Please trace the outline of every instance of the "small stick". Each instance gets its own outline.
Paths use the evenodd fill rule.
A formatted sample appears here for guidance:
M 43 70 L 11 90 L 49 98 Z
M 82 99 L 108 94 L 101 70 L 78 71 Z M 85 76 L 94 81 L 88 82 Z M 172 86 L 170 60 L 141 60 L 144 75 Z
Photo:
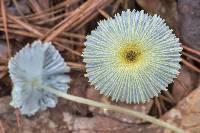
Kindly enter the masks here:
M 172 95 L 167 91 L 163 91 L 164 94 L 168 97 L 171 102 L 172 103 L 176 103 L 176 101 Z
M 35 34 L 36 35 L 38 36 L 36 37 L 42 37 L 43 35 L 44 34 L 33 27 L 33 26 L 18 19 L 13 16 L 9 15 L 8 14 L 8 18 L 14 21 L 21 26 L 27 30 Z M 53 41 L 54 44 L 72 53 L 78 56 L 82 56 L 80 55 L 82 54 L 74 50 L 67 47 L 66 47 L 58 42 L 57 41 Z
M 189 52 L 190 52 L 199 56 L 200 56 L 200 51 L 195 50 L 185 45 L 182 45 L 183 48 Z
M 19 109 L 16 109 L 15 111 L 16 121 L 17 119 L 17 124 L 18 128 L 21 127 L 21 122 L 19 121 L 21 121 L 20 117 L 20 113 Z
M 71 62 L 67 62 L 67 66 L 68 65 L 71 67 L 69 68 L 76 69 L 77 69 L 81 71 L 85 70 L 85 66 L 83 64 Z
M 0 71 L 7 71 L 8 69 L 8 67 L 6 66 L 0 66 Z
M 12 0 L 12 1 L 14 4 L 18 13 L 19 13 L 23 20 L 27 21 L 25 17 L 23 12 L 21 10 L 17 1 L 18 0 Z
M 0 79 L 1 79 L 5 76 L 7 75 L 7 71 L 2 71 L 4 72 L 0 72 Z
M 200 63 L 200 59 L 197 58 L 187 53 L 182 51 L 182 54 L 191 59 L 199 63 Z
M 183 129 L 178 128 L 168 123 L 155 118 L 147 115 L 143 113 L 128 109 L 113 105 L 111 105 L 99 102 L 84 98 L 64 93 L 53 88 L 46 86 L 42 86 L 45 90 L 50 92 L 56 95 L 65 99 L 79 103 L 80 103 L 96 107 L 103 109 L 109 110 L 121 113 L 125 113 L 124 114 L 139 118 L 152 123 L 161 127 L 163 127 L 171 130 L 177 133 L 188 133 L 188 132 L 183 130 Z
M 43 36 L 42 37 L 41 41 L 42 40 L 44 39 L 45 42 L 51 41 L 52 40 L 59 34 L 65 30 L 67 26 L 68 27 L 72 25 L 70 24 L 73 24 L 73 22 L 77 21 L 78 18 L 76 17 L 74 17 L 86 10 L 88 6 L 92 4 L 93 2 L 94 4 L 94 2 L 90 0 L 86 2 L 78 8 L 69 16 L 65 19 L 61 21 L 61 22 L 56 25 L 49 31 Z
M 99 9 L 98 12 L 103 16 L 108 19 L 109 18 L 111 17 L 106 13 L 106 12 L 101 9 Z
M 0 133 L 5 133 L 5 130 L 1 121 L 0 119 Z
M 200 73 L 200 69 L 196 67 L 184 59 L 182 57 L 182 60 L 181 60 L 184 65 L 185 65 L 191 69 L 199 73 Z
M 1 6 L 1 10 L 3 19 L 4 30 L 6 38 L 7 45 L 8 55 L 10 58 L 11 56 L 11 51 L 9 38 L 8 33 L 7 19 L 5 5 L 4 4 L 4 0 L 1 0 L 1 4 L 0 2 Z
M 163 115 L 162 114 L 162 111 L 158 97 L 155 97 L 155 104 L 157 107 L 159 116 Z

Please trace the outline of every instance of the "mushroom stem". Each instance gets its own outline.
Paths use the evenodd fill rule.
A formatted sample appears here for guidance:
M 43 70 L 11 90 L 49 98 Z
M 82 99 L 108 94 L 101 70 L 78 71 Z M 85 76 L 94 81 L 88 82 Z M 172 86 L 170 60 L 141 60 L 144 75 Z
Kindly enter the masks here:
M 65 99 L 79 103 L 88 105 L 98 107 L 98 108 L 105 109 L 121 113 L 132 116 L 139 118 L 152 123 L 161 127 L 168 129 L 177 133 L 188 133 L 188 132 L 183 130 L 168 123 L 155 118 L 150 116 L 143 113 L 138 112 L 133 110 L 128 109 L 117 106 L 107 104 L 95 101 L 81 97 L 75 96 L 68 94 L 64 93 L 53 88 L 47 86 L 43 86 L 44 89 L 56 95 Z

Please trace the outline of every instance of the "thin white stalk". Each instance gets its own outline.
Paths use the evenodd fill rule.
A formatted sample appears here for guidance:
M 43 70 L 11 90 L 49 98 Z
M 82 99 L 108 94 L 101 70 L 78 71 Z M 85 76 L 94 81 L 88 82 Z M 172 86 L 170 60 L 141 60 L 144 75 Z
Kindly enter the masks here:
M 174 126 L 170 124 L 155 118 L 147 115 L 143 113 L 138 112 L 133 110 L 128 109 L 116 106 L 103 103 L 95 101 L 80 97 L 67 94 L 52 88 L 51 87 L 43 86 L 44 89 L 56 95 L 65 99 L 79 103 L 86 104 L 92 106 L 98 107 L 100 108 L 109 110 L 117 112 L 122 113 L 139 118 L 152 123 L 161 127 L 169 129 L 177 133 L 189 133 L 185 131 L 184 130 Z

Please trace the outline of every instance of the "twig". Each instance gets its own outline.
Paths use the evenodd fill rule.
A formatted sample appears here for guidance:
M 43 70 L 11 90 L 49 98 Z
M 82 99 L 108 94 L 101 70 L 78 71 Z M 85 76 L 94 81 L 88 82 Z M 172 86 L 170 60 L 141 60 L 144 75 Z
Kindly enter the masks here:
M 122 1 L 125 2 L 123 4 L 123 8 L 126 9 L 128 9 L 128 2 L 130 1 L 127 0 Z
M 0 119 L 0 133 L 5 133 L 5 130 L 1 121 Z
M 170 103 L 175 103 L 177 102 L 172 102 L 171 99 L 168 98 L 168 97 L 161 95 L 160 94 L 160 98 L 161 98 L 165 101 L 169 102 Z
M 81 0 L 70 0 L 72 1 L 66 0 L 68 1 L 64 1 L 52 7 L 47 9 L 48 10 L 44 10 L 44 11 L 40 13 L 36 13 L 24 16 L 30 20 L 40 19 L 41 18 L 45 16 L 52 15 L 52 12 L 54 14 L 63 10 L 64 10 L 65 6 L 67 5 L 71 5 L 76 3 L 80 1 Z
M 41 13 L 35 13 L 39 15 L 32 16 L 34 17 L 29 18 L 30 21 L 34 21 L 35 22 L 40 20 L 38 19 L 44 19 L 44 17 L 48 16 L 49 17 L 60 12 L 64 10 L 64 8 L 59 8 L 61 9 L 53 10 L 50 12 L 45 13 L 45 11 Z
M 112 132 L 121 130 L 125 130 L 125 129 L 133 127 L 133 125 L 126 125 L 128 126 L 119 127 L 115 127 L 103 129 L 99 129 L 89 128 L 83 128 L 73 129 L 69 131 L 75 131 L 73 132 L 78 131 L 89 131 L 93 132 L 91 131 L 102 132 Z
M 45 34 L 42 38 L 43 39 L 48 42 L 49 41 L 53 40 L 55 37 L 63 31 L 74 22 L 77 21 L 78 17 L 75 17 L 79 15 L 77 14 L 81 14 L 91 3 L 94 3 L 90 0 L 86 2 L 81 6 L 79 7 L 81 8 L 76 9 L 72 14 L 58 24 L 53 27 L 49 32 Z
M 53 43 L 61 48 L 62 48 L 78 56 L 81 56 L 81 53 L 78 52 L 67 47 L 66 47 L 58 42 L 54 41 L 53 42 Z
M 27 1 L 31 4 L 30 5 L 34 11 L 38 13 L 42 13 L 43 12 L 40 6 L 37 2 L 38 1 L 33 0 L 29 0 Z
M 78 21 L 74 22 L 69 28 L 68 30 L 73 29 L 76 31 L 80 30 L 80 29 L 94 18 L 100 13 L 97 11 L 93 11 L 99 9 L 103 9 L 112 2 L 112 0 L 106 1 L 104 1 L 102 0 L 101 3 L 95 5 L 95 4 L 89 8 L 92 8 L 83 14 L 82 13 L 82 17 L 79 18 Z
M 6 64 L 8 62 L 8 58 L 4 57 L 0 57 L 0 64 Z
M 165 113 L 167 111 L 167 107 L 166 109 L 165 104 L 162 98 L 160 97 L 158 98 L 160 103 L 161 107 L 164 111 Z
M 42 86 L 44 89 L 52 93 L 65 99 L 79 103 L 80 103 L 96 107 L 103 109 L 109 110 L 121 113 L 125 113 L 124 114 L 139 118 L 152 123 L 158 125 L 158 126 L 166 128 L 172 130 L 170 131 L 175 131 L 177 133 L 187 133 L 187 132 L 170 124 L 155 118 L 147 115 L 143 113 L 128 109 L 123 108 L 118 106 L 112 105 L 107 104 L 95 101 L 80 97 L 71 95 L 70 94 L 66 94 L 50 87 L 44 86 Z
M 99 12 L 93 12 L 96 11 L 99 9 L 101 9 L 108 5 L 108 4 L 112 2 L 112 0 L 106 1 L 108 0 L 89 0 L 86 2 L 77 9 L 72 12 L 68 17 L 52 28 L 48 33 L 44 35 L 42 39 L 46 40 L 44 41 L 48 41 L 52 40 L 62 32 L 65 30 L 69 30 L 74 28 L 79 25 L 77 24 L 83 25 L 83 20 L 85 25 L 87 21 L 88 23 L 88 19 L 92 17 L 90 16 L 94 16 Z
M 111 17 L 107 14 L 109 13 L 107 13 L 101 9 L 99 9 L 98 12 L 103 16 L 106 18 L 110 18 Z
M 183 48 L 189 52 L 190 52 L 199 56 L 200 56 L 200 51 L 195 50 L 185 45 L 182 45 Z
M 160 116 L 162 115 L 162 111 L 159 100 L 158 101 L 158 97 L 155 97 L 155 104 L 158 110 L 159 117 Z
M 187 57 L 199 63 L 200 63 L 200 59 L 197 58 L 187 53 L 182 51 L 181 53 Z
M 113 6 L 112 13 L 113 14 L 117 13 L 116 12 L 123 0 L 117 0 Z
M 5 76 L 7 75 L 7 71 L 2 71 L 4 72 L 0 72 L 0 79 L 1 79 Z
M 44 35 L 35 29 L 30 25 L 29 24 L 22 21 L 13 16 L 9 15 L 8 14 L 8 18 L 12 20 L 23 27 L 29 31 L 34 33 L 36 35 L 40 37 L 41 36 L 42 36 Z
M 94 13 L 87 17 L 87 19 L 83 21 L 82 19 L 83 22 L 79 25 L 78 25 L 79 21 L 77 21 L 70 26 L 75 28 L 72 30 L 77 31 L 78 31 L 85 25 L 89 22 L 96 16 L 100 13 L 98 12 L 94 12 Z M 77 26 L 75 26 L 76 24 Z
M 67 65 L 71 66 L 69 67 L 76 70 L 77 69 L 81 71 L 84 71 L 85 70 L 85 66 L 83 64 L 71 62 L 67 62 Z
M 8 55 L 10 58 L 11 56 L 11 51 L 9 38 L 8 33 L 7 21 L 6 12 L 5 5 L 4 4 L 4 0 L 1 0 L 1 4 L 0 2 L 1 6 L 1 10 L 3 19 L 4 29 L 5 34 L 6 38 L 7 45 Z
M 30 32 L 22 30 L 10 29 L 8 29 L 8 32 L 14 34 L 16 34 L 22 36 L 30 37 L 34 38 L 38 38 L 38 36 Z M 79 46 L 79 47 L 84 45 L 82 43 L 67 39 L 64 35 L 61 39 L 61 37 L 58 37 L 54 39 L 55 41 L 67 44 Z M 1 28 L 0 27 L 0 31 L 3 31 L 5 29 Z
M 101 112 L 94 112 L 92 113 L 96 116 L 101 116 L 109 118 L 119 122 L 122 123 L 126 124 L 131 125 L 143 124 L 145 122 L 141 121 L 142 122 L 134 121 L 130 121 L 127 119 L 121 119 L 115 116 L 110 115 L 110 113 L 104 113 L 100 111 Z
M 33 23 L 39 24 L 37 25 L 42 25 L 46 23 L 49 23 L 54 22 L 59 19 L 64 18 L 65 18 L 71 13 L 63 13 L 59 15 L 48 19 L 43 19 L 40 21 L 36 21 Z
M 183 96 L 181 98 L 185 96 L 191 92 L 192 91 L 191 88 L 190 88 L 184 83 L 178 79 L 176 79 L 177 81 L 184 90 Z
M 6 66 L 0 66 L 0 71 L 7 71 L 8 69 L 8 67 Z
M 18 3 L 17 0 L 12 0 L 12 2 L 13 2 L 15 6 L 17 11 L 24 20 L 27 21 L 27 20 L 24 15 L 20 8 Z
M 163 91 L 163 92 L 169 99 L 171 103 L 176 103 L 176 101 L 172 95 L 167 91 Z M 164 97 L 164 96 L 163 95 L 163 97 Z
M 67 37 L 81 39 L 85 39 L 85 35 L 80 34 L 76 33 L 68 32 L 64 31 L 66 32 L 62 32 L 60 35 L 66 38 Z M 21 26 L 21 25 L 13 23 L 8 23 L 8 30 L 24 30 L 26 29 Z M 48 32 L 49 29 L 44 27 L 36 26 L 33 27 L 40 31 L 44 32 Z M 3 23 L 2 25 L 1 20 L 0 21 L 0 28 L 3 27 Z
M 184 65 L 185 65 L 191 69 L 199 73 L 200 73 L 200 69 L 196 67 L 184 59 L 182 57 L 182 60 L 181 60 Z
M 17 124 L 18 128 L 22 126 L 21 125 L 20 113 L 19 109 L 17 109 L 13 112 L 15 112 L 16 120 L 17 120 Z
M 15 22 L 20 25 L 27 30 L 33 33 L 38 37 L 39 37 L 39 38 L 43 36 L 43 33 L 34 28 L 33 26 L 18 19 L 10 15 L 8 15 L 8 19 L 9 18 Z M 67 47 L 66 47 L 58 42 L 57 41 L 53 41 L 53 43 L 61 48 L 62 48 L 76 55 L 80 56 L 82 55 L 78 52 Z

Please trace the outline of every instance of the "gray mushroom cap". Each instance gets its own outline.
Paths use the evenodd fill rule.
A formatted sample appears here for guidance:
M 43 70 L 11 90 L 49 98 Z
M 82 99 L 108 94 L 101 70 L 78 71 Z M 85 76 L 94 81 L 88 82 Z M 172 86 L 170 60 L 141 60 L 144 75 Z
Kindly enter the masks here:
M 70 71 L 69 67 L 65 64 L 64 60 L 59 53 L 51 43 L 44 43 L 43 45 L 41 41 L 36 41 L 31 44 L 32 45 L 28 44 L 21 50 L 12 58 L 10 60 L 8 65 L 10 76 L 13 82 L 12 98 L 11 105 L 16 108 L 20 109 L 21 113 L 29 116 L 33 115 L 40 110 L 44 110 L 48 107 L 53 108 L 57 105 L 57 97 L 49 92 L 44 90 L 42 86 L 49 86 L 66 93 L 69 87 L 68 84 L 70 81 L 70 77 L 66 73 Z
M 178 38 L 173 33 L 166 24 L 164 20 L 157 15 L 152 16 L 142 11 L 133 10 L 133 11 L 128 10 L 121 13 L 122 14 L 117 14 L 112 18 L 100 21 L 97 28 L 91 32 L 91 35 L 88 35 L 84 44 L 85 48 L 83 53 L 84 61 L 86 64 L 86 72 L 85 76 L 89 78 L 89 82 L 102 94 L 106 96 L 110 96 L 112 100 L 125 102 L 128 103 L 145 103 L 155 96 L 157 96 L 163 90 L 167 90 L 166 88 L 173 80 L 179 72 L 181 65 L 179 65 L 182 48 Z

